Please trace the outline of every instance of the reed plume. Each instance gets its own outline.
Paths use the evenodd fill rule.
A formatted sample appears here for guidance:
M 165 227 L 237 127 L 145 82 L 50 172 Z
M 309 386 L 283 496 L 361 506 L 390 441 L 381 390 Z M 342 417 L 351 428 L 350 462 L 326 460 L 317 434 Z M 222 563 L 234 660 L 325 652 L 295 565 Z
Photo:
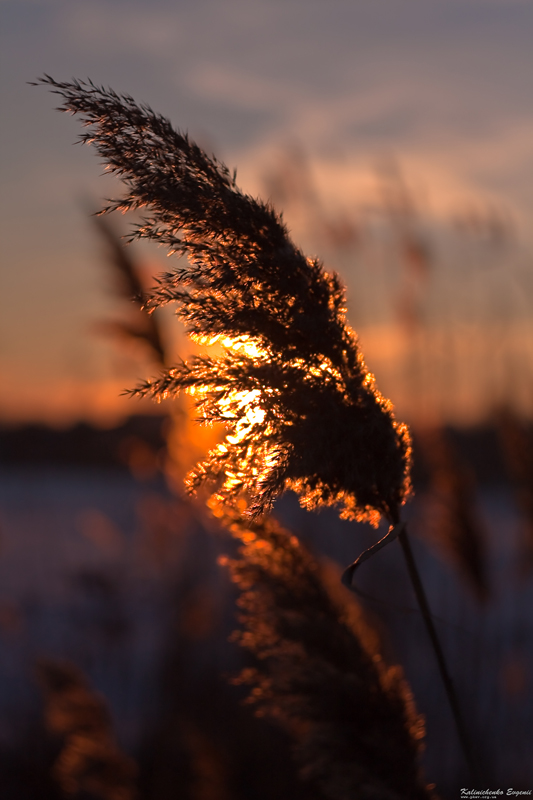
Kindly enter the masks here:
M 47 76 L 40 80 L 63 98 L 62 110 L 80 115 L 88 131 L 80 141 L 93 144 L 106 163 L 107 170 L 120 176 L 127 189 L 125 196 L 109 202 L 102 212 L 146 209 L 146 215 L 130 236 L 153 240 L 168 247 L 170 253 L 187 256 L 190 262 L 160 277 L 146 304 L 152 309 L 174 301 L 190 335 L 206 343 L 219 342 L 223 348 L 220 356 L 198 356 L 169 370 L 161 378 L 144 383 L 135 393 L 160 399 L 184 390 L 195 393 L 204 421 L 224 423 L 230 434 L 188 477 L 191 491 L 207 480 L 217 481 L 219 497 L 228 504 L 245 495 L 252 517 L 265 513 L 284 489 L 294 488 L 305 507 L 342 504 L 343 516 L 376 523 L 382 514 L 395 523 L 409 490 L 410 439 L 406 426 L 395 421 L 390 402 L 381 396 L 359 350 L 356 335 L 346 323 L 343 287 L 335 274 L 328 274 L 317 259 L 306 258 L 291 240 L 280 216 L 269 205 L 238 190 L 235 174 L 172 127 L 168 120 L 127 96 L 83 82 L 60 83 Z
M 113 275 L 115 292 L 119 297 L 129 301 L 130 320 L 111 320 L 100 323 L 98 327 L 104 333 L 111 334 L 122 338 L 141 342 L 148 350 L 152 359 L 159 365 L 165 366 L 167 356 L 163 333 L 156 315 L 149 315 L 143 312 L 145 300 L 145 291 L 141 269 L 125 247 L 108 220 L 103 215 L 93 215 L 92 219 L 100 236 L 106 245 L 107 253 L 106 262 L 109 266 Z
M 512 482 L 518 506 L 523 514 L 523 527 L 521 547 L 522 551 L 521 556 L 520 571 L 526 575 L 533 570 L 533 428 L 509 409 L 502 409 L 498 416 L 498 431 L 507 471 Z
M 475 496 L 475 483 L 471 473 L 444 429 L 436 428 L 432 430 L 419 430 L 416 438 L 428 467 L 430 476 L 429 499 L 429 510 L 424 521 L 424 526 L 435 539 L 437 543 L 457 566 L 480 601 L 486 601 L 490 595 L 487 571 L 485 545 L 486 534 L 476 509 Z
M 303 777 L 318 785 L 328 800 L 394 800 L 432 797 L 431 789 L 423 786 L 418 762 L 424 731 L 423 721 L 416 713 L 411 695 L 399 667 L 386 667 L 379 653 L 375 635 L 366 630 L 360 620 L 333 597 L 324 578 L 323 569 L 300 542 L 271 520 L 251 521 L 226 512 L 223 520 L 241 543 L 239 560 L 223 559 L 240 591 L 239 603 L 243 628 L 234 638 L 255 655 L 257 667 L 245 669 L 237 681 L 251 685 L 250 701 L 254 703 L 258 714 L 272 718 L 286 728 L 293 737 Z
M 318 259 L 307 258 L 292 242 L 281 217 L 270 205 L 241 192 L 227 167 L 174 129 L 168 120 L 125 95 L 81 81 L 60 83 L 47 75 L 39 80 L 64 99 L 60 110 L 79 114 L 88 132 L 81 135 L 80 142 L 93 144 L 105 161 L 107 170 L 119 176 L 127 189 L 123 198 L 110 200 L 101 212 L 146 210 L 129 239 L 147 239 L 166 246 L 171 254 L 189 258 L 161 277 L 145 303 L 150 310 L 173 302 L 191 337 L 207 344 L 220 343 L 220 355 L 195 357 L 172 368 L 156 380 L 144 382 L 134 393 L 160 400 L 184 390 L 198 397 L 197 405 L 206 423 L 222 423 L 230 432 L 189 475 L 188 486 L 192 492 L 207 480 L 216 483 L 215 501 L 224 507 L 245 508 L 252 519 L 265 514 L 285 489 L 294 489 L 306 509 L 339 504 L 343 517 L 377 524 L 383 515 L 396 529 L 466 752 L 468 748 L 454 692 L 404 526 L 400 526 L 400 509 L 410 492 L 410 437 L 406 425 L 396 422 L 391 403 L 380 394 L 362 356 L 355 333 L 347 324 L 344 291 L 337 275 L 327 273 Z
M 45 696 L 45 720 L 48 731 L 62 739 L 62 747 L 53 769 L 53 776 L 67 796 L 94 797 L 103 800 L 135 800 L 137 793 L 135 787 L 136 768 L 134 762 L 122 753 L 115 740 L 110 717 L 105 701 L 90 686 L 81 671 L 70 663 L 43 659 L 37 666 L 38 677 Z

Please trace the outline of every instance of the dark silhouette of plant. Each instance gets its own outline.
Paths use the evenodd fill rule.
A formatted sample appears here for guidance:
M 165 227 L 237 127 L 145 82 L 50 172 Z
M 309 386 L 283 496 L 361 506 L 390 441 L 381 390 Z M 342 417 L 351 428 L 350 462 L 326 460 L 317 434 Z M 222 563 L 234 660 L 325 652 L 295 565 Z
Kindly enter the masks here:
M 449 557 L 454 561 L 480 601 L 486 601 L 489 596 L 489 588 L 486 563 L 485 542 L 485 532 L 475 506 L 475 486 L 473 477 L 443 428 L 436 428 L 432 430 L 419 430 L 417 440 L 429 469 L 430 482 L 429 501 L 429 511 L 424 524 L 426 528 Z
M 104 333 L 142 342 L 147 347 L 152 358 L 157 364 L 164 366 L 168 357 L 161 328 L 155 315 L 148 315 L 142 311 L 146 298 L 140 269 L 123 245 L 121 240 L 105 217 L 100 215 L 93 215 L 92 218 L 101 237 L 105 243 L 107 251 L 106 261 L 112 269 L 115 291 L 118 296 L 130 302 L 130 321 L 109 321 L 101 322 L 98 327 Z
M 522 551 L 521 556 L 520 571 L 526 576 L 533 570 L 533 428 L 509 409 L 502 409 L 498 416 L 498 431 L 507 470 L 512 482 L 517 503 L 523 515 L 523 531 L 521 547 Z
M 45 717 L 47 730 L 62 739 L 62 747 L 53 769 L 53 775 L 67 797 L 92 797 L 104 800 L 135 800 L 137 793 L 135 787 L 136 768 L 134 762 L 120 751 L 114 737 L 110 716 L 105 701 L 91 688 L 82 672 L 72 664 L 60 661 L 42 659 L 37 666 L 38 677 L 45 696 Z
M 342 504 L 342 517 L 377 523 L 382 515 L 394 526 L 386 538 L 399 538 L 416 595 L 430 636 L 467 758 L 470 750 L 452 684 L 399 510 L 410 492 L 410 439 L 407 427 L 394 419 L 392 404 L 379 393 L 359 351 L 356 335 L 347 324 L 343 289 L 337 275 L 326 273 L 318 259 L 308 259 L 292 242 L 281 218 L 269 205 L 241 193 L 227 167 L 207 155 L 185 135 L 175 131 L 168 120 L 124 95 L 80 81 L 61 83 L 47 76 L 39 80 L 63 98 L 62 110 L 80 115 L 87 131 L 80 141 L 93 144 L 105 161 L 107 170 L 120 176 L 128 191 L 122 199 L 111 200 L 101 213 L 146 209 L 146 214 L 129 239 L 146 238 L 167 246 L 170 254 L 186 255 L 189 263 L 161 276 L 146 305 L 150 310 L 174 301 L 191 337 L 207 344 L 221 343 L 223 351 L 215 357 L 199 356 L 168 370 L 161 378 L 146 382 L 134 392 L 160 400 L 184 390 L 198 396 L 198 407 L 205 421 L 223 423 L 231 432 L 188 477 L 191 491 L 207 480 L 218 484 L 215 500 L 221 505 L 245 510 L 254 519 L 270 510 L 276 498 L 286 489 L 296 490 L 305 508 Z
M 406 426 L 395 422 L 391 404 L 380 395 L 358 349 L 356 336 L 345 321 L 344 292 L 337 276 L 326 273 L 317 259 L 307 259 L 291 241 L 280 217 L 266 204 L 241 193 L 228 169 L 172 128 L 168 121 L 145 106 L 137 106 L 131 98 L 83 82 L 59 83 L 48 77 L 41 79 L 65 100 L 61 109 L 80 114 L 89 131 L 80 140 L 93 144 L 106 161 L 107 169 L 121 177 L 129 192 L 122 199 L 110 201 L 103 211 L 147 209 L 148 213 L 131 237 L 152 239 L 167 246 L 171 253 L 188 256 L 189 264 L 161 277 L 148 302 L 150 309 L 174 301 L 191 335 L 209 343 L 220 341 L 225 349 L 220 357 L 197 357 L 168 371 L 162 378 L 143 385 L 137 393 L 162 398 L 184 389 L 199 394 L 198 406 L 208 422 L 223 422 L 232 432 L 189 477 L 193 489 L 206 479 L 218 479 L 220 496 L 226 503 L 245 493 L 251 498 L 250 513 L 257 516 L 270 509 L 275 498 L 287 487 L 297 490 L 305 507 L 343 503 L 345 516 L 377 522 L 381 513 L 394 523 L 409 491 L 410 440 Z
M 239 560 L 224 559 L 240 592 L 239 603 L 243 628 L 234 638 L 257 657 L 257 667 L 245 669 L 237 681 L 251 685 L 250 701 L 254 703 L 258 714 L 266 715 L 286 727 L 294 739 L 303 777 L 319 784 L 325 797 L 332 799 L 390 800 L 433 797 L 431 790 L 423 786 L 417 761 L 424 734 L 423 721 L 416 713 L 411 695 L 400 668 L 385 666 L 376 644 L 376 636 L 328 590 L 322 568 L 299 541 L 271 520 L 256 522 L 225 514 L 223 521 L 242 543 Z

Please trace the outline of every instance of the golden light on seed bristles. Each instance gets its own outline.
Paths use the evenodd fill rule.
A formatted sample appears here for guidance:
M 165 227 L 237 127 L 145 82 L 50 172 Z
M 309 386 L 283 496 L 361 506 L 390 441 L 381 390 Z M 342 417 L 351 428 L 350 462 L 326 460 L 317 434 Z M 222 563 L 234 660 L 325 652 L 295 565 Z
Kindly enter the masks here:
M 161 276 L 145 302 L 148 310 L 174 302 L 190 337 L 199 343 L 217 346 L 213 356 L 196 356 L 140 387 L 135 394 L 161 399 L 185 390 L 193 396 L 205 423 L 221 423 L 228 431 L 223 450 L 216 446 L 188 477 L 191 491 L 208 479 L 215 484 L 216 496 L 235 507 L 246 497 L 252 517 L 269 511 L 277 497 L 288 488 L 296 488 L 305 507 L 342 504 L 346 516 L 374 521 L 381 513 L 395 523 L 409 490 L 409 436 L 406 428 L 395 421 L 391 404 L 377 392 L 372 374 L 367 370 L 354 333 L 346 322 L 346 302 L 343 286 L 335 274 L 326 272 L 318 259 L 308 258 L 294 245 L 282 220 L 272 207 L 241 192 L 228 168 L 205 153 L 158 114 L 108 90 L 79 82 L 60 83 L 44 78 L 64 100 L 64 109 L 79 114 L 91 130 L 81 140 L 91 141 L 107 164 L 125 182 L 126 196 L 110 203 L 104 211 L 148 208 L 141 224 L 130 237 L 149 239 L 188 259 L 177 259 L 175 270 Z

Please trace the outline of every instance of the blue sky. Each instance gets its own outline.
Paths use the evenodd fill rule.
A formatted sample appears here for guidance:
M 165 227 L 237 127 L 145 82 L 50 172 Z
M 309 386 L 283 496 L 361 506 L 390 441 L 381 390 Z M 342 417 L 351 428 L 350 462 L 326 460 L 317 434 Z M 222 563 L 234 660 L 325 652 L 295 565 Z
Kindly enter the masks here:
M 533 3 L 525 0 L 370 0 L 363 2 L 336 0 L 204 0 L 172 2 L 131 0 L 0 0 L 2 23 L 2 217 L 4 310 L 0 322 L 0 360 L 12 391 L 0 409 L 9 414 L 17 391 L 23 408 L 32 406 L 31 376 L 51 394 L 59 382 L 111 380 L 116 371 L 106 344 L 89 335 L 90 324 L 109 310 L 104 272 L 97 264 L 98 247 L 81 205 L 113 192 L 108 179 L 101 179 L 96 159 L 89 149 L 71 146 L 79 131 L 77 122 L 53 112 L 54 98 L 44 89 L 25 84 L 45 71 L 60 80 L 85 76 L 149 103 L 238 170 L 241 186 L 255 193 L 262 191 L 262 176 L 286 148 L 297 143 L 306 153 L 326 202 L 344 208 L 365 194 L 365 177 L 377 159 L 392 153 L 430 197 L 435 214 L 444 216 L 463 203 L 493 204 L 510 215 L 521 240 L 531 249 L 533 140 L 532 83 Z

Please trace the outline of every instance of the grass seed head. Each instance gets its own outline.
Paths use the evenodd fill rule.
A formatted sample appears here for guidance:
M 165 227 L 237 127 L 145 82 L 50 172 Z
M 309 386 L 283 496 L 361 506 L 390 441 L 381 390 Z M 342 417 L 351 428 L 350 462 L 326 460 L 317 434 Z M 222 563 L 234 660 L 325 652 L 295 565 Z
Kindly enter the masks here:
M 410 440 L 407 428 L 395 420 L 390 402 L 381 396 L 364 362 L 357 340 L 346 319 L 344 290 L 337 276 L 326 272 L 318 260 L 307 258 L 293 243 L 280 215 L 268 204 L 245 194 L 237 187 L 235 174 L 148 107 L 137 105 L 131 97 L 79 81 L 62 84 L 47 76 L 40 80 L 63 98 L 61 109 L 79 115 L 88 131 L 80 139 L 94 146 L 110 170 L 121 178 L 127 190 L 123 197 L 109 202 L 104 211 L 143 209 L 144 216 L 130 237 L 154 240 L 189 262 L 162 276 L 147 300 L 149 310 L 173 302 L 191 337 L 222 346 L 221 354 L 194 358 L 139 386 L 135 393 L 162 399 L 183 390 L 194 393 L 204 422 L 221 423 L 229 430 L 223 445 L 214 448 L 190 475 L 187 484 L 192 491 L 206 480 L 216 481 L 219 499 L 228 504 L 246 497 L 250 516 L 262 516 L 285 489 L 295 489 L 305 507 L 339 504 L 345 517 L 377 523 L 381 515 L 396 523 L 400 507 L 409 493 Z

